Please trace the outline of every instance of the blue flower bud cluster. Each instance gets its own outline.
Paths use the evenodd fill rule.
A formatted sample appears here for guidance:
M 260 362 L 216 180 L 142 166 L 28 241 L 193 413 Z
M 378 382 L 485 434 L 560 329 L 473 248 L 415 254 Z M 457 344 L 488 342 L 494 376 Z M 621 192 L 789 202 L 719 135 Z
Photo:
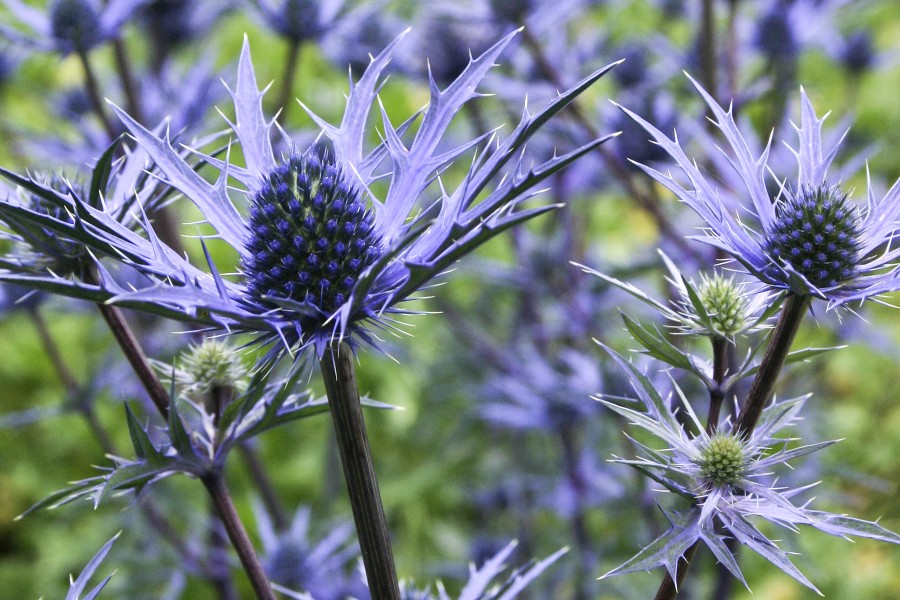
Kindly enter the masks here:
M 257 301 L 265 303 L 263 296 L 279 297 L 310 304 L 325 314 L 331 314 L 345 302 L 359 277 L 382 253 L 380 239 L 374 228 L 373 217 L 353 187 L 347 181 L 331 155 L 310 151 L 304 154 L 295 154 L 266 177 L 262 186 L 252 198 L 248 225 L 250 236 L 247 246 L 251 254 L 243 263 L 243 271 L 246 277 L 248 294 Z
M 837 187 L 822 187 L 802 189 L 799 193 L 791 194 L 776 206 L 776 222 L 766 241 L 767 252 L 778 262 L 789 265 L 818 288 L 833 288 L 853 278 L 857 271 L 860 243 L 860 224 L 857 212 L 848 202 L 847 197 Z

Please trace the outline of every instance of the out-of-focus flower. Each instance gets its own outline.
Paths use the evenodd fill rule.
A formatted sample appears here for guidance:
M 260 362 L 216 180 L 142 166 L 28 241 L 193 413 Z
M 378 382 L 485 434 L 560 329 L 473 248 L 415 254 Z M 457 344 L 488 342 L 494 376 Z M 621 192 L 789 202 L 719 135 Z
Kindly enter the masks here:
M 368 593 L 362 577 L 354 571 L 354 564 L 359 558 L 359 548 L 353 541 L 353 527 L 349 524 L 335 526 L 318 541 L 311 539 L 310 526 L 312 522 L 310 509 L 303 507 L 297 511 L 289 527 L 283 532 L 277 531 L 270 517 L 261 506 L 256 505 L 254 509 L 262 546 L 262 562 L 271 581 L 286 588 L 305 592 L 317 600 L 341 600 L 345 598 L 367 598 Z
M 727 140 L 729 162 L 744 184 L 750 204 L 742 206 L 743 214 L 733 214 L 720 197 L 716 187 L 684 152 L 676 139 L 672 140 L 651 124 L 627 109 L 622 109 L 644 127 L 676 162 L 690 183 L 686 187 L 672 176 L 641 164 L 644 171 L 671 190 L 686 204 L 699 214 L 706 224 L 705 235 L 699 238 L 729 254 L 771 288 L 826 299 L 831 307 L 864 300 L 900 288 L 900 272 L 893 264 L 900 251 L 891 244 L 897 232 L 900 207 L 900 181 L 878 200 L 870 184 L 864 209 L 851 201 L 840 185 L 828 180 L 828 170 L 844 137 L 828 149 L 822 141 L 822 124 L 805 93 L 801 90 L 802 117 L 798 145 L 794 150 L 799 171 L 794 185 L 778 182 L 779 191 L 775 199 L 770 196 L 766 183 L 769 155 L 769 145 L 756 157 L 736 124 L 731 111 L 726 112 L 692 79 L 694 84 L 715 116 L 715 124 Z M 752 215 L 754 223 L 746 221 L 745 215 Z
M 8 37 L 40 51 L 56 51 L 64 56 L 73 52 L 85 53 L 107 41 L 118 37 L 122 26 L 148 0 L 113 0 L 103 3 L 96 0 L 52 0 L 44 11 L 28 5 L 18 0 L 3 0 L 4 5 L 10 10 L 15 18 L 30 29 L 32 35 L 23 35 L 11 27 L 4 26 L 2 30 Z
M 286 39 L 296 43 L 318 40 L 336 21 L 343 7 L 343 0 L 254 0 L 252 4 L 267 26 Z

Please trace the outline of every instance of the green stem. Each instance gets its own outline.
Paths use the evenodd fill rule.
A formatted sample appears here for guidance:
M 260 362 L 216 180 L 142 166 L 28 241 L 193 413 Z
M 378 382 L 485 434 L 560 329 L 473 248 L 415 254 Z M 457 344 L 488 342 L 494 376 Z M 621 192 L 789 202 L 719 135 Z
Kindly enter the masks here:
M 106 114 L 103 101 L 99 91 L 98 83 L 86 51 L 78 51 L 77 54 L 84 70 L 85 78 L 85 86 L 92 108 L 99 119 L 110 140 L 115 139 L 118 134 Z
M 129 114 L 138 122 L 143 123 L 144 117 L 134 76 L 133 75 L 125 44 L 121 39 L 116 39 L 112 42 L 116 66 L 125 95 Z
M 221 473 L 211 473 L 205 476 L 202 480 L 208 491 L 228 535 L 249 578 L 258 600 L 276 600 L 274 593 L 245 528 L 241 521 Z
M 287 55 L 285 62 L 285 70 L 282 79 L 282 86 L 279 98 L 279 107 L 281 111 L 280 118 L 280 123 L 286 123 L 286 118 L 290 105 L 293 104 L 292 99 L 297 67 L 299 60 L 301 44 L 298 40 L 290 40 Z
M 399 600 L 400 596 L 390 539 L 373 464 L 361 406 L 351 348 L 345 343 L 334 343 L 327 348 L 320 362 L 320 366 L 323 377 L 341 457 L 342 464 L 370 591 L 372 598 L 380 600 Z

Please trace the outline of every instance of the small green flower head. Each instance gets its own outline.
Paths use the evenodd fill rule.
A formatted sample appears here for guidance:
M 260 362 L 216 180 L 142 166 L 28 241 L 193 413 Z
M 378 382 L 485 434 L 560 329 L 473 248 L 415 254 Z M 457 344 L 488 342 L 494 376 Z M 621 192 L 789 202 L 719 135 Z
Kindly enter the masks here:
M 698 295 L 708 314 L 709 324 L 714 333 L 730 338 L 746 329 L 749 304 L 747 299 L 740 286 L 733 277 L 726 277 L 717 273 L 711 277 L 701 274 L 701 279 L 697 288 Z
M 186 386 L 186 394 L 204 396 L 216 391 L 230 391 L 235 394 L 241 393 L 246 387 L 246 381 L 249 371 L 243 362 L 242 357 L 230 344 L 217 340 L 208 339 L 199 344 L 193 345 L 183 357 L 178 379 Z
M 701 450 L 699 461 L 701 476 L 714 486 L 721 486 L 733 484 L 741 479 L 746 469 L 746 456 L 743 443 L 739 437 L 730 433 L 716 433 Z

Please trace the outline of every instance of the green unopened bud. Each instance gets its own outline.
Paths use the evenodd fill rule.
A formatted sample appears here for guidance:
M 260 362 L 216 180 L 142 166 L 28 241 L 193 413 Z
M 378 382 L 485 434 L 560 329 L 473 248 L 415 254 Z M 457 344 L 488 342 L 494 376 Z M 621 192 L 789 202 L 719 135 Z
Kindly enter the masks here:
M 180 367 L 181 383 L 186 384 L 186 393 L 204 401 L 210 400 L 209 396 L 225 396 L 229 399 L 245 390 L 248 370 L 235 348 L 222 341 L 208 339 L 197 345 L 192 345 L 188 352 L 183 356 Z
M 698 295 L 709 316 L 709 323 L 714 332 L 724 337 L 730 337 L 742 331 L 746 325 L 748 305 L 740 287 L 733 278 L 715 274 L 712 278 L 701 274 L 701 281 L 697 288 Z
M 745 471 L 746 458 L 742 442 L 740 438 L 732 434 L 717 433 L 711 438 L 706 446 L 701 451 L 699 462 L 702 477 L 716 486 L 732 484 L 740 480 Z

